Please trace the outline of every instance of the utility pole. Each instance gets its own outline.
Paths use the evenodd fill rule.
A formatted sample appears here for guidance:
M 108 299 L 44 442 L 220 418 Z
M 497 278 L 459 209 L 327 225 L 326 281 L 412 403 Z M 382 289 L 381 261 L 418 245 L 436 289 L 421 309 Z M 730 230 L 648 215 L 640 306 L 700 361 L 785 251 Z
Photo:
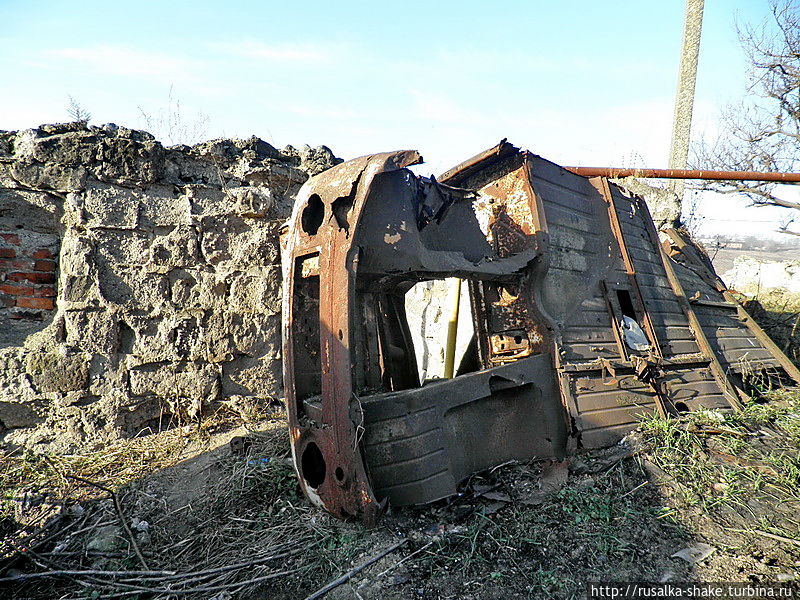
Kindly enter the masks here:
M 669 163 L 669 169 L 686 169 L 687 165 L 697 70 L 704 6 L 704 0 L 686 0 L 683 39 L 675 106 Z M 685 184 L 683 180 L 677 179 L 673 184 L 673 189 L 682 203 Z

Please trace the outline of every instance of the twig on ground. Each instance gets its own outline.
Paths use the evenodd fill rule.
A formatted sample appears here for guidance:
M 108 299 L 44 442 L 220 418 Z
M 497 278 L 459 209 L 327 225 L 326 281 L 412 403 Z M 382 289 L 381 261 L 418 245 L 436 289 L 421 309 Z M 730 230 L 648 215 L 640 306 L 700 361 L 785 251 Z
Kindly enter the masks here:
M 0 578 L 0 583 L 5 582 L 12 582 L 43 578 L 50 578 L 68 576 L 105 576 L 110 577 L 124 575 L 142 577 L 162 577 L 175 575 L 175 571 L 114 571 L 92 570 L 53 570 L 33 573 L 27 573 L 6 577 Z
M 103 593 L 102 597 L 106 599 L 126 597 L 145 593 L 152 594 L 162 594 L 176 596 L 186 595 L 204 592 L 216 592 L 230 590 L 237 591 L 243 587 L 279 577 L 296 573 L 303 569 L 292 569 L 253 578 L 243 581 L 224 584 L 181 589 L 157 588 L 150 588 L 143 586 L 135 586 L 119 583 L 112 583 L 113 586 L 127 588 L 127 591 L 123 591 L 111 593 Z
M 408 539 L 404 538 L 378 554 L 372 557 L 367 561 L 352 569 L 340 577 L 332 581 L 307 597 L 305 600 L 315 600 L 322 597 L 332 590 L 348 581 L 354 576 L 366 568 L 397 549 L 406 543 Z
M 634 493 L 641 488 L 649 484 L 651 482 L 648 480 L 646 480 L 632 489 L 625 493 L 620 496 L 620 498 L 623 498 Z
M 774 534 L 769 533 L 764 531 L 755 529 L 753 530 L 741 530 L 737 529 L 736 531 L 744 533 L 752 533 L 778 541 L 791 544 L 796 546 L 800 546 L 800 541 L 790 538 Z
M 172 572 L 161 578 L 161 581 L 177 579 L 201 579 L 215 574 L 224 573 L 229 571 L 242 569 L 280 558 L 285 558 L 300 553 L 302 549 L 298 549 L 287 552 L 255 558 L 251 560 L 210 569 L 181 573 Z M 136 575 L 136 572 L 131 571 L 123 574 Z
M 694 433 L 703 434 L 730 435 L 745 438 L 757 435 L 753 433 L 741 432 L 726 428 L 714 427 L 699 427 L 691 431 Z
M 401 559 L 371 579 L 370 581 L 376 581 L 389 572 L 393 570 L 403 563 L 425 550 L 435 542 L 429 542 L 417 550 L 406 556 Z M 365 582 L 359 585 L 358 589 L 361 589 L 366 586 L 369 582 Z
M 144 570 L 150 570 L 144 557 L 140 549 L 133 533 L 128 525 L 121 507 L 118 496 L 113 490 L 105 486 L 75 475 L 67 474 L 66 477 L 77 480 L 106 492 L 111 495 L 120 523 L 125 531 L 127 536 L 138 559 Z

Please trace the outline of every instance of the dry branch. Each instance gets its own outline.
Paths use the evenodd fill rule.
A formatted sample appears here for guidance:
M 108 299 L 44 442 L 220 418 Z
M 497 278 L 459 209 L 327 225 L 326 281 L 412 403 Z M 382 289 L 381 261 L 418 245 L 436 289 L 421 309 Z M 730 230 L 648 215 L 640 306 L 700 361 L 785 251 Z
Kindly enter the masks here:
M 370 559 L 349 571 L 340 577 L 334 580 L 307 597 L 306 600 L 315 600 L 322 597 L 332 590 L 348 581 L 364 569 L 373 564 L 382 558 L 404 545 L 408 540 L 404 538 Z

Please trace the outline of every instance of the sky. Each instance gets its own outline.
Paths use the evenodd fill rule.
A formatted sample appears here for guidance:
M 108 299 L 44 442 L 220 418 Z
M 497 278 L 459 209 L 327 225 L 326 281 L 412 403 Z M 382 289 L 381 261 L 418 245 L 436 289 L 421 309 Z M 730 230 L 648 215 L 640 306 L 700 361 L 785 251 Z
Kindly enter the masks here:
M 167 144 L 219 137 L 261 137 L 277 147 L 326 144 L 343 159 L 400 148 L 418 148 L 427 161 L 417 172 L 437 174 L 504 139 L 563 165 L 666 167 L 682 36 L 684 3 L 680 0 L 653 2 L 614 0 L 454 2 L 242 1 L 37 1 L 0 0 L 0 72 L 4 73 L 0 107 L 0 129 L 12 130 L 68 120 L 70 97 L 92 114 L 92 124 L 112 123 L 151 130 Z M 768 16 L 768 0 L 706 0 L 692 135 L 714 139 L 721 109 L 745 95 L 747 62 L 736 37 L 735 22 L 757 24 Z M 698 203 L 704 231 L 770 232 L 785 210 L 745 208 L 744 200 L 704 194 Z M 165 122 L 178 111 L 182 126 L 170 131 Z

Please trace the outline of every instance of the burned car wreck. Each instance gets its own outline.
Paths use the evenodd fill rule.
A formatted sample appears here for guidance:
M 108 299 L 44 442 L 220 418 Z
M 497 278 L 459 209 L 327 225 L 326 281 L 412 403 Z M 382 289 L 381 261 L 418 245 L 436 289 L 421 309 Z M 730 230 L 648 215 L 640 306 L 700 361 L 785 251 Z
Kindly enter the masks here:
M 339 517 L 375 522 L 388 503 L 397 506 L 429 502 L 454 494 L 460 481 L 472 473 L 512 460 L 560 458 L 580 450 L 614 444 L 633 428 L 643 414 L 672 415 L 699 409 L 738 410 L 747 394 L 747 376 L 758 371 L 779 386 L 800 380 L 800 373 L 733 298 L 701 252 L 678 231 L 657 232 L 645 202 L 603 178 L 584 178 L 505 141 L 436 178 L 417 177 L 408 167 L 422 161 L 415 150 L 378 154 L 348 161 L 309 179 L 299 194 L 284 242 L 284 381 L 293 456 L 303 491 L 312 501 Z M 467 285 L 473 333 L 453 378 L 421 382 L 404 299 L 415 283 L 457 277 Z

